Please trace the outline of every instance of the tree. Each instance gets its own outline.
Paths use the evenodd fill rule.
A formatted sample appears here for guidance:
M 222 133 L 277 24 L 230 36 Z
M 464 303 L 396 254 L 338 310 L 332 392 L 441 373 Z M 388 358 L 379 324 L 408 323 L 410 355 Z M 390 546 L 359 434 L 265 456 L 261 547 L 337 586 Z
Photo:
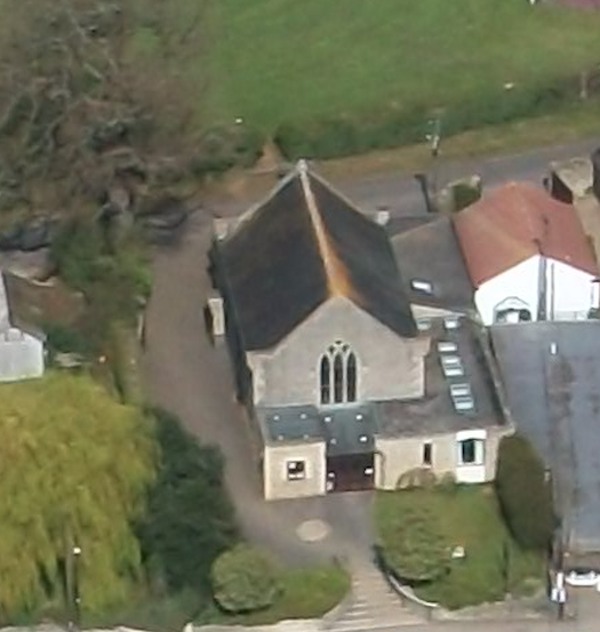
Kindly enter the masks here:
M 0 504 L 3 508 L 0 525 L 0 617 L 6 620 L 24 610 L 37 608 L 48 600 L 61 598 L 73 546 L 80 547 L 79 586 L 83 611 L 96 612 L 125 600 L 139 575 L 141 558 L 137 541 L 130 525 L 143 509 L 146 486 L 153 480 L 156 454 L 151 423 L 136 410 L 115 402 L 102 387 L 87 377 L 50 374 L 40 380 L 0 385 Z
M 551 486 L 547 480 L 544 465 L 525 437 L 516 434 L 508 437 L 503 437 L 500 443 L 497 460 L 496 485 L 499 502 L 508 525 L 515 539 L 525 548 L 543 550 L 550 544 L 556 522 L 553 506 Z
M 166 15 L 161 2 L 149 13 L 147 7 L 134 0 L 111 2 L 104 0 L 19 0 L 6 15 L 0 28 L 0 101 L 6 104 L 0 115 L 0 208 L 18 207 L 63 213 L 69 209 L 79 213 L 87 205 L 97 209 L 107 189 L 117 181 L 132 180 L 129 176 L 143 175 L 145 187 L 152 180 L 137 170 L 140 163 L 183 153 L 189 146 L 184 129 L 190 118 L 193 102 L 185 93 L 185 84 L 173 69 L 175 62 L 167 68 L 163 59 L 166 48 L 178 47 L 181 55 L 184 40 L 196 34 L 203 20 L 205 2 L 194 2 L 187 17 L 176 26 L 175 16 Z M 151 58 L 139 52 L 132 32 L 157 45 Z
M 149 490 L 148 509 L 138 529 L 144 557 L 149 567 L 157 573 L 171 591 L 178 591 L 186 587 L 210 595 L 210 569 L 215 559 L 224 551 L 233 545 L 238 536 L 233 509 L 223 483 L 223 460 L 217 448 L 201 445 L 182 428 L 176 417 L 162 410 L 155 410 L 157 437 L 160 450 L 160 470 L 155 483 Z
M 214 562 L 211 574 L 214 598 L 224 610 L 237 613 L 258 610 L 270 606 L 276 599 L 281 589 L 277 570 L 274 563 L 266 554 L 246 544 L 239 544 L 235 547 L 224 553 Z
M 386 563 L 400 579 L 410 582 L 420 582 L 433 580 L 442 575 L 449 569 L 449 547 L 443 532 L 440 528 L 438 518 L 433 511 L 424 506 L 415 505 L 407 507 L 380 526 L 380 531 L 383 557 Z

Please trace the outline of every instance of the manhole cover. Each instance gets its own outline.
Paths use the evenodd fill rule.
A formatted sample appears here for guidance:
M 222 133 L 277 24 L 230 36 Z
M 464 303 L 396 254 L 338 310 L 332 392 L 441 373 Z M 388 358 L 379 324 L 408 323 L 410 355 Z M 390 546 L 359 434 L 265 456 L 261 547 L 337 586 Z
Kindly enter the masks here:
M 314 542 L 322 540 L 328 535 L 330 528 L 326 522 L 318 519 L 304 521 L 297 527 L 297 534 L 300 540 L 307 542 Z

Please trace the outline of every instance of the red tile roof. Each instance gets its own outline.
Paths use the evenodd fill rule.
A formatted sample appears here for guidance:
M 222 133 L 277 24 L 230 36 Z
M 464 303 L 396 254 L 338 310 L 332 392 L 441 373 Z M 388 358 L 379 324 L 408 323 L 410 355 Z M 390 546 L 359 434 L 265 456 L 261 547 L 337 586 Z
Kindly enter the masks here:
M 574 207 L 554 200 L 542 189 L 526 183 L 510 183 L 490 192 L 477 202 L 454 216 L 454 225 L 472 283 L 477 288 L 490 279 L 538 253 L 597 276 L 598 268 L 592 247 L 584 231 Z

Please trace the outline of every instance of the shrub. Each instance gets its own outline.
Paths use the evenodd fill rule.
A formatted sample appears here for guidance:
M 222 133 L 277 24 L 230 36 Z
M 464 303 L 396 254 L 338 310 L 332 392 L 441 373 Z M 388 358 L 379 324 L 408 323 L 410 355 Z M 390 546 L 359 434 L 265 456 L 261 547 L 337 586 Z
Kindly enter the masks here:
M 218 556 L 237 541 L 238 536 L 233 509 L 223 484 L 223 461 L 220 453 L 216 448 L 199 445 L 196 440 L 185 431 L 176 417 L 164 411 L 156 409 L 152 411 L 156 421 L 156 431 L 161 454 L 161 465 L 157 479 L 149 493 L 146 516 L 137 529 L 146 566 L 154 573 L 154 582 L 165 584 L 170 591 L 174 592 L 189 588 L 201 594 L 210 595 L 211 587 L 210 574 L 213 563 Z
M 206 131 L 200 139 L 194 156 L 191 161 L 190 168 L 195 175 L 202 176 L 213 173 L 221 173 L 235 166 L 250 167 L 261 157 L 264 138 L 257 130 L 251 129 L 242 124 L 231 126 L 221 126 L 212 128 Z
M 272 560 L 262 552 L 246 544 L 240 544 L 218 557 L 213 565 L 211 574 L 214 597 L 220 607 L 227 611 L 238 613 L 263 609 L 273 604 L 280 592 L 280 578 Z
M 436 477 L 430 468 L 418 467 L 404 472 L 398 479 L 396 487 L 398 490 L 425 487 L 433 487 L 436 482 Z
M 380 527 L 382 554 L 386 564 L 400 579 L 410 583 L 431 581 L 445 574 L 449 566 L 449 544 L 446 539 L 434 512 L 427 507 L 415 505 L 405 508 Z M 402 492 L 409 494 L 413 492 Z
M 550 543 L 555 525 L 555 518 L 553 509 L 551 485 L 546 481 L 545 467 L 527 440 L 518 434 L 501 439 L 498 455 L 496 478 L 496 488 L 500 504 L 507 523 L 516 541 L 525 548 L 539 550 L 546 548 Z
M 52 352 L 65 353 L 74 353 L 83 355 L 87 355 L 91 351 L 89 341 L 76 330 L 56 323 L 48 323 L 42 326 L 47 337 L 47 345 Z

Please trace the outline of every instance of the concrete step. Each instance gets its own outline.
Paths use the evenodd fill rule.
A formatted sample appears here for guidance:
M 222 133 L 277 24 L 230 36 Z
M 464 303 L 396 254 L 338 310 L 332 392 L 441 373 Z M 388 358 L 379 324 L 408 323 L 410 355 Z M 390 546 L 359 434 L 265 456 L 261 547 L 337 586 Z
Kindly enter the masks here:
M 350 569 L 352 576 L 352 591 L 353 597 L 347 608 L 341 613 L 337 620 L 330 625 L 329 629 L 335 632 L 348 632 L 376 627 L 389 627 L 423 623 L 423 619 L 419 617 L 404 606 L 400 598 L 390 587 L 382 574 L 375 566 L 363 562 L 351 564 Z

